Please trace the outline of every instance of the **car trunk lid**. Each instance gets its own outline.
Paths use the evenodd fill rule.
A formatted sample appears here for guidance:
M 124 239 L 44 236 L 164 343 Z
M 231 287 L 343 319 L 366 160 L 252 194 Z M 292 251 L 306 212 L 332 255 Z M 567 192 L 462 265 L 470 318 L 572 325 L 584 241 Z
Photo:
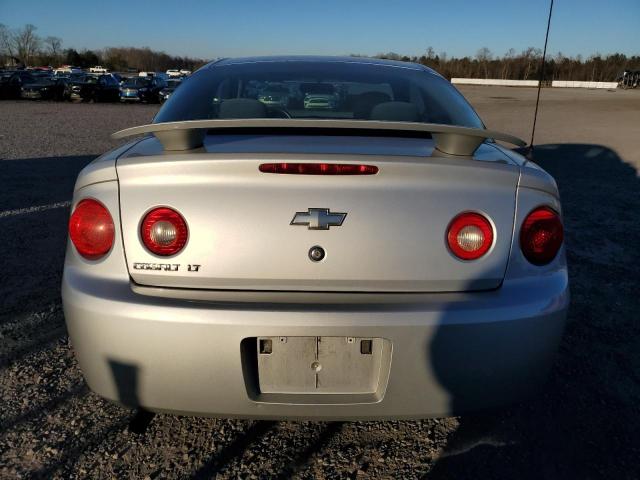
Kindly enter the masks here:
M 209 147 L 201 151 L 167 155 L 155 154 L 153 143 L 118 160 L 117 169 L 120 186 L 122 230 L 128 268 L 133 281 L 141 285 L 182 288 L 246 290 L 361 292 L 437 292 L 491 289 L 499 286 L 505 273 L 512 236 L 518 166 L 510 164 L 489 145 L 481 154 L 495 161 L 433 157 L 423 138 L 419 152 L 408 148 L 404 138 L 402 154 L 389 155 L 394 147 L 374 148 L 366 145 L 367 155 L 342 155 L 335 153 L 252 153 L 240 139 L 232 154 Z M 139 234 L 141 219 L 155 206 L 167 206 L 181 213 L 189 226 L 189 239 L 184 249 L 173 257 L 159 257 L 146 250 Z M 464 210 L 486 214 L 495 228 L 495 241 L 489 253 L 479 260 L 467 262 L 457 259 L 446 246 L 446 231 L 451 220 Z M 363 164 L 379 167 L 376 175 L 291 175 L 260 172 L 259 165 L 274 162 Z M 343 215 L 342 220 L 324 230 L 312 228 L 318 215 Z M 325 251 L 325 258 L 315 263 L 308 252 L 318 245 Z

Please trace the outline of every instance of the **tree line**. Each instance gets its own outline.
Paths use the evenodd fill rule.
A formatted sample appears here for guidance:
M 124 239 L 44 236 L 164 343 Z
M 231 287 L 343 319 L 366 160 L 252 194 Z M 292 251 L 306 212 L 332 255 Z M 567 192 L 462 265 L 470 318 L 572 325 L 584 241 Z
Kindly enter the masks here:
M 11 29 L 4 24 L 0 24 L 0 65 L 29 66 L 50 66 L 55 67 L 65 64 L 85 68 L 101 65 L 113 71 L 163 71 L 173 68 L 195 70 L 206 63 L 206 60 L 191 57 L 170 55 L 164 52 L 152 50 L 148 47 L 137 48 L 133 47 L 110 47 L 99 50 L 86 50 L 78 51 L 72 48 L 63 49 L 63 41 L 60 37 L 54 36 L 40 37 L 36 32 L 38 28 L 30 23 L 19 29 Z
M 59 37 L 53 36 L 39 37 L 35 25 L 28 24 L 19 29 L 12 29 L 0 23 L 0 59 L 7 63 L 15 63 L 31 66 L 68 64 L 84 68 L 101 65 L 115 71 L 163 71 L 173 67 L 194 70 L 207 62 L 203 59 L 171 55 L 144 47 L 110 47 L 99 50 L 89 50 L 77 51 L 72 48 L 63 49 L 63 40 Z M 407 56 L 392 52 L 379 54 L 375 57 L 420 63 L 436 70 L 445 77 L 513 79 L 540 79 L 542 51 L 538 48 L 530 47 L 518 53 L 512 48 L 502 55 L 496 55 L 486 47 L 480 48 L 474 56 L 449 57 L 446 52 L 437 53 L 431 46 L 421 56 Z M 560 53 L 548 55 L 545 62 L 545 80 L 615 81 L 624 70 L 640 70 L 640 55 L 627 56 L 619 53 L 606 55 L 594 54 L 586 58 L 579 55 L 573 57 Z
M 474 57 L 450 57 L 444 52 L 437 54 L 432 47 L 428 47 L 425 53 L 419 56 L 407 56 L 392 52 L 379 54 L 375 57 L 404 61 L 416 62 L 432 68 L 447 78 L 480 78 L 526 80 L 531 79 L 540 79 L 542 64 L 542 50 L 531 46 L 518 54 L 512 47 L 503 56 L 496 56 L 486 47 L 480 48 Z M 640 55 L 627 56 L 620 53 L 604 55 L 597 53 L 585 58 L 580 55 L 573 57 L 558 53 L 554 55 L 546 55 L 544 81 L 561 80 L 586 81 L 614 81 L 626 70 L 640 70 Z

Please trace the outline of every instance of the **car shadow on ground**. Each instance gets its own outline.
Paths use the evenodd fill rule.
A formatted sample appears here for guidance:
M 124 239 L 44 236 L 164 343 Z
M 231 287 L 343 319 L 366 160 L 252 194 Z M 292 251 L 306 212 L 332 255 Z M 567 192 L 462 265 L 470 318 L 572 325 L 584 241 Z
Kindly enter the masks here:
M 639 236 L 640 232 L 640 179 L 637 171 L 606 146 L 582 144 L 538 145 L 532 153 L 532 159 L 554 176 L 558 183 L 562 201 L 572 297 L 567 326 L 549 381 L 540 395 L 504 410 L 460 417 L 459 426 L 436 457 L 434 466 L 424 478 L 637 478 L 640 449 L 637 433 L 640 428 L 640 332 L 637 269 L 640 262 Z M 462 401 L 463 391 L 450 391 L 452 406 Z
M 5 252 L 2 258 L 2 281 L 0 285 L 0 327 L 12 328 L 11 324 L 19 325 L 19 332 L 5 336 L 0 349 L 0 366 L 39 348 L 43 348 L 66 335 L 60 301 L 60 284 L 65 251 L 70 202 L 76 177 L 80 170 L 97 156 L 79 156 L 5 160 L 0 161 L 0 176 L 4 188 L 0 189 L 0 242 Z

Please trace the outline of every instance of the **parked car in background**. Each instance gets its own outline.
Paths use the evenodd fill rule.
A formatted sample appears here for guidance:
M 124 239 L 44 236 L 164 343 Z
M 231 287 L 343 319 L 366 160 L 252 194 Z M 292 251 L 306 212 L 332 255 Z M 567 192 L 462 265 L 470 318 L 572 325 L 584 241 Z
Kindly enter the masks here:
M 125 78 L 116 73 L 111 73 L 108 75 L 111 75 L 118 83 L 119 85 L 124 79 Z
M 91 67 L 89 70 L 90 73 L 107 74 L 109 70 L 104 67 L 100 66 L 93 66 L 95 67 Z
M 302 83 L 299 88 L 304 95 L 303 105 L 305 110 L 332 110 L 337 108 L 338 99 L 334 85 L 329 83 Z
M 52 76 L 52 78 L 57 78 L 66 80 L 67 82 L 78 81 L 86 76 L 87 74 L 83 72 L 79 73 L 58 73 Z
M 0 74 L 0 99 L 4 99 L 9 98 L 9 80 L 13 75 L 13 71 L 2 71 Z
M 120 87 L 119 91 L 120 101 L 125 102 L 137 102 L 156 103 L 160 101 L 160 91 L 167 86 L 166 82 L 161 78 L 149 77 L 134 77 L 125 81 Z
M 51 73 L 53 72 L 53 68 L 49 66 L 38 66 L 34 67 L 31 67 L 27 68 L 27 70 L 36 72 L 45 73 Z
M 181 78 L 171 78 L 166 81 L 166 85 L 159 93 L 159 100 L 162 102 L 166 101 L 181 84 L 182 82 Z
M 312 110 L 334 110 L 337 106 L 337 97 L 333 94 L 307 94 L 304 99 L 304 108 Z
M 36 77 L 33 82 L 22 84 L 20 94 L 21 98 L 26 99 L 51 100 L 62 101 L 64 97 L 67 79 L 53 76 L 42 76 L 40 77 Z
M 15 74 L 15 70 L 2 70 L 0 73 L 0 98 L 8 98 L 8 91 L 9 81 L 14 74 Z
M 118 102 L 120 87 L 116 79 L 110 74 L 104 75 L 83 75 L 67 83 L 67 88 L 65 92 L 65 97 L 70 100 L 80 100 L 86 102 Z
M 17 99 L 21 97 L 21 89 L 23 85 L 36 83 L 38 76 L 32 72 L 24 70 L 15 71 L 9 72 L 3 76 L 0 85 L 0 98 L 7 99 Z
M 170 77 L 181 77 L 182 75 L 180 72 L 180 70 L 174 69 L 170 69 L 166 71 L 166 74 Z
M 1 81 L 6 78 L 9 78 L 14 72 L 14 70 L 10 69 L 0 69 L 0 81 Z
M 59 67 L 53 71 L 54 75 L 75 74 L 80 74 L 84 73 L 82 69 L 78 67 L 70 66 L 67 65 Z
M 640 70 L 624 70 L 624 72 L 616 78 L 619 87 L 623 89 L 633 89 L 637 88 L 640 84 Z
M 182 69 L 181 68 L 180 73 L 182 76 L 186 76 L 191 75 L 192 72 L 190 70 Z

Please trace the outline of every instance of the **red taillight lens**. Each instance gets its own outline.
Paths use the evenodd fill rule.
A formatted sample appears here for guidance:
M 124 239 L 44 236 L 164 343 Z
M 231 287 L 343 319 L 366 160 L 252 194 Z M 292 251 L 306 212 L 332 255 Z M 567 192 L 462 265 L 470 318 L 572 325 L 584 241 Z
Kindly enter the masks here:
M 539 207 L 532 211 L 526 218 L 521 228 L 520 235 L 520 244 L 522 252 L 529 262 L 535 265 L 543 265 L 552 261 L 558 253 L 563 241 L 563 226 L 559 216 L 555 211 L 548 207 Z
M 144 218 L 141 225 L 141 235 L 143 243 L 149 251 L 157 255 L 164 256 L 169 256 L 178 253 L 186 244 L 188 237 L 188 229 L 185 221 L 179 213 L 172 209 L 164 207 L 152 209 Z
M 314 175 L 372 175 L 378 173 L 378 167 L 373 165 L 351 164 L 308 163 L 267 163 L 259 165 L 259 170 L 264 173 L 291 174 Z
M 493 242 L 493 229 L 490 222 L 481 214 L 470 212 L 465 212 L 455 217 L 450 224 L 448 229 L 447 238 L 448 245 L 452 253 L 459 258 L 465 260 L 474 260 L 479 258 L 488 252 Z
M 85 199 L 78 203 L 70 218 L 69 227 L 69 235 L 71 240 L 79 254 L 85 258 L 95 260 L 100 258 L 110 251 L 114 242 L 114 234 L 115 228 L 111 215 L 105 206 L 96 200 L 90 199 Z

